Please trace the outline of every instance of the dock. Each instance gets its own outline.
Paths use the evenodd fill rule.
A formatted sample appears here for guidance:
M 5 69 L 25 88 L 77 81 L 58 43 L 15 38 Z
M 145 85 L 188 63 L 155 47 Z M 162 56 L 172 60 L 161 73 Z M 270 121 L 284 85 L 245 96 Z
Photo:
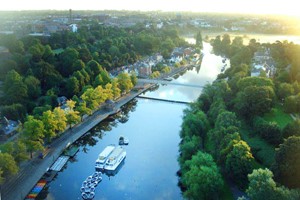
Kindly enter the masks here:
M 26 196 L 25 200 L 29 200 L 36 199 L 36 198 L 38 195 L 40 193 L 47 183 L 47 181 L 45 180 L 41 180 L 39 181 L 38 181 L 36 185 L 33 188 L 30 193 Z
M 58 171 L 62 171 L 61 170 L 68 160 L 69 158 L 69 156 L 60 156 L 50 168 L 50 170 Z
M 63 155 L 71 157 L 71 158 L 74 157 L 79 150 L 79 147 L 71 145 L 73 146 L 69 147 L 65 150 L 64 151 Z

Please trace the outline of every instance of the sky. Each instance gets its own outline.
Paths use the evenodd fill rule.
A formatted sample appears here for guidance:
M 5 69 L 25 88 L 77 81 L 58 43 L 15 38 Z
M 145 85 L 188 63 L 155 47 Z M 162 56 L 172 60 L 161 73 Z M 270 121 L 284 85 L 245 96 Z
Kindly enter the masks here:
M 235 13 L 256 14 L 275 14 L 295 16 L 300 17 L 300 13 L 298 10 L 298 0 L 223 0 L 9 0 L 0 6 L 0 10 L 49 10 L 47 9 L 55 10 L 70 10 L 68 9 L 77 10 L 134 10 L 149 11 L 153 10 L 172 11 L 182 11 L 205 12 Z

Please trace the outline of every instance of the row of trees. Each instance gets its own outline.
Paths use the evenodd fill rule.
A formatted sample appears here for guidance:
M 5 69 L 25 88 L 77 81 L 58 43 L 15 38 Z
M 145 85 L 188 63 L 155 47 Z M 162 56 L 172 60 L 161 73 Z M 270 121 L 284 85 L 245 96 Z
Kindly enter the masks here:
M 75 94 L 72 99 L 67 101 L 64 110 L 58 106 L 51 111 L 51 107 L 36 107 L 35 110 L 34 115 L 28 115 L 23 125 L 23 129 L 21 131 L 21 136 L 19 140 L 7 143 L 0 147 L 1 151 L 0 155 L 6 157 L 0 164 L 0 168 L 3 172 L 2 178 L 15 173 L 18 171 L 18 164 L 23 161 L 29 158 L 27 153 L 30 153 L 30 157 L 31 159 L 34 152 L 43 151 L 47 145 L 51 143 L 52 139 L 60 136 L 66 129 L 68 127 L 72 128 L 72 125 L 76 124 L 81 121 L 83 116 L 92 114 L 92 112 L 100 107 L 106 100 L 119 98 L 122 92 L 128 92 L 133 88 L 135 79 L 134 75 L 131 76 L 125 73 L 120 73 L 118 77 L 111 82 L 113 83 L 107 83 L 104 88 L 100 85 L 94 88 L 90 87 L 86 88 L 79 99 Z

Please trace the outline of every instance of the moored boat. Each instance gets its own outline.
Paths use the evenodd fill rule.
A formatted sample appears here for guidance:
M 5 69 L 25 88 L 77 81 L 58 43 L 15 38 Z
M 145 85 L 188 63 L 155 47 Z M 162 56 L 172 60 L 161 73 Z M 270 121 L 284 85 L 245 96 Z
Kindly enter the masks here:
M 106 170 L 112 171 L 116 169 L 125 158 L 126 157 L 126 153 L 125 148 L 124 150 L 121 146 L 117 146 L 109 156 L 109 157 L 106 162 L 104 168 Z
M 123 137 L 125 136 L 120 136 L 119 141 L 119 145 L 128 145 L 129 143 L 129 142 L 128 138 Z
M 106 147 L 99 155 L 96 161 L 96 162 L 95 166 L 96 170 L 100 170 L 104 168 L 105 163 L 107 160 L 109 156 L 113 151 L 115 149 L 115 145 L 110 145 Z

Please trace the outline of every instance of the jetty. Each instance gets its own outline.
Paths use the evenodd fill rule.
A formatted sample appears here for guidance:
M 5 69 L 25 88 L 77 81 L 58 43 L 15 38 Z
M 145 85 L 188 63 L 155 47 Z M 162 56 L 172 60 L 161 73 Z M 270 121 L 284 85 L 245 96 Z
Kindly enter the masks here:
M 66 164 L 69 158 L 69 156 L 60 156 L 56 161 L 50 168 L 50 170 L 58 171 L 62 171 L 61 170 L 65 164 Z

